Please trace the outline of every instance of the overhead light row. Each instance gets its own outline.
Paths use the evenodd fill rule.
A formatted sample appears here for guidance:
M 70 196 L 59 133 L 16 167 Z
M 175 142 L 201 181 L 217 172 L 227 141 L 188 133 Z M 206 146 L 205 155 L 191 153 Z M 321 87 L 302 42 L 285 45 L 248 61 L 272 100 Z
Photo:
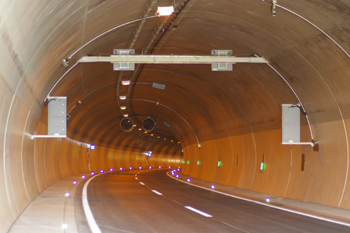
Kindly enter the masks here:
M 122 80 L 121 83 L 123 86 L 127 86 L 130 85 L 130 80 Z M 122 101 L 127 99 L 127 96 L 126 95 L 122 95 L 118 97 L 120 98 L 119 99 Z M 126 110 L 128 108 L 125 106 L 120 106 L 121 111 L 122 110 Z M 127 118 L 130 116 L 127 114 L 123 114 L 124 119 L 125 118 Z

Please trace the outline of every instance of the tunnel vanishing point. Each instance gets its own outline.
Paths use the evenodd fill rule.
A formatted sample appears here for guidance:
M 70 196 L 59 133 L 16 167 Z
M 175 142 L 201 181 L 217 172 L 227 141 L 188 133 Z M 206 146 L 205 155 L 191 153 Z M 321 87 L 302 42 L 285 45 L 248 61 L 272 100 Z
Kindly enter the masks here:
M 302 0 L 244 0 L 96 0 L 52 1 L 0 0 L 0 188 L 0 232 L 7 232 L 16 219 L 37 195 L 58 180 L 92 170 L 107 169 L 112 166 L 180 166 L 185 174 L 205 180 L 272 195 L 350 210 L 349 147 L 350 117 L 350 1 Z M 282 104 L 294 104 L 300 107 L 300 142 L 318 142 L 316 146 L 304 145 L 285 145 L 281 144 L 282 124 Z M 48 103 L 57 96 L 67 97 L 66 112 L 66 137 L 39 138 L 34 135 L 48 135 Z M 134 70 L 124 69 L 126 57 L 136 60 L 137 54 L 149 58 L 159 56 L 159 62 L 126 64 L 135 66 Z M 249 58 L 247 62 L 215 63 L 214 51 L 230 50 L 223 58 Z M 121 70 L 114 70 L 115 63 L 96 61 L 119 52 L 130 51 L 118 65 Z M 169 16 L 159 16 L 158 7 L 173 6 L 175 11 Z M 179 63 L 162 64 L 164 57 L 173 58 L 184 54 Z M 210 59 L 206 64 L 194 64 L 199 57 Z M 248 62 L 260 58 L 268 62 Z M 220 68 L 230 71 L 215 71 L 215 64 Z M 95 59 L 95 62 L 82 62 L 82 59 Z M 126 118 L 131 120 L 126 124 L 120 124 Z M 92 144 L 96 146 L 95 151 L 87 147 Z

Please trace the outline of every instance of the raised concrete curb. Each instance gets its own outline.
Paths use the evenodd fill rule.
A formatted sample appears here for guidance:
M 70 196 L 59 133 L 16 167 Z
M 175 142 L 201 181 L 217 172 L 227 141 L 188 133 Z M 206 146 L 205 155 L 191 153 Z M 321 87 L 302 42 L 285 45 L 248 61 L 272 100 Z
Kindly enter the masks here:
M 51 233 L 58 232 L 73 233 L 78 232 L 75 215 L 74 206 L 74 197 L 78 184 L 84 180 L 78 175 L 66 178 L 59 181 L 50 186 L 38 195 L 27 207 L 14 223 L 9 231 L 11 233 L 25 232 L 28 233 L 36 233 L 40 232 Z M 63 229 L 61 224 L 67 224 L 67 228 Z M 69 192 L 70 196 L 66 198 L 65 193 Z M 73 184 L 73 180 L 77 181 L 76 185 Z

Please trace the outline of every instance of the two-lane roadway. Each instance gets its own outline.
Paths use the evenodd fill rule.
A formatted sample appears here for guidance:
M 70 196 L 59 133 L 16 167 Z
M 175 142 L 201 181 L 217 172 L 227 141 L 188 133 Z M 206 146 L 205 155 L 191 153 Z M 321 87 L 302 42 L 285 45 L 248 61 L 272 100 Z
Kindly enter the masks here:
M 193 232 L 266 232 L 294 232 L 316 233 L 325 232 L 350 232 L 350 228 L 343 226 L 290 213 L 226 196 L 191 186 L 167 177 L 165 170 L 135 171 L 114 172 L 95 177 L 88 186 L 88 201 L 97 224 L 103 233 L 112 232 Z

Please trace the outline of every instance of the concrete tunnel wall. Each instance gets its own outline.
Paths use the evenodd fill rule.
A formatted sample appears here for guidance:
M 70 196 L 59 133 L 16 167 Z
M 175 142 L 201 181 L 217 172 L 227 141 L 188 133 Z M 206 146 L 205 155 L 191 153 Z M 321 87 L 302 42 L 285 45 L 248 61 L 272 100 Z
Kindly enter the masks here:
M 143 82 L 157 80 L 167 83 L 167 94 L 156 92 L 142 84 L 135 85 L 135 99 L 149 98 L 153 101 L 161 100 L 189 121 L 201 145 L 199 150 L 193 133 L 180 117 L 167 109 L 139 101 L 132 104 L 137 112 L 144 115 L 151 114 L 172 123 L 172 130 L 161 128 L 162 132 L 179 140 L 181 146 L 176 147 L 168 142 L 142 141 L 133 149 L 133 141 L 141 139 L 135 134 L 110 133 L 113 127 L 117 128 L 119 121 L 111 127 L 110 118 L 105 121 L 98 120 L 109 112 L 115 102 L 108 103 L 109 96 L 102 95 L 110 89 L 103 89 L 93 98 L 97 100 L 79 110 L 68 123 L 68 139 L 30 139 L 30 134 L 45 134 L 47 130 L 47 109 L 43 102 L 49 90 L 66 71 L 60 62 L 90 40 L 116 26 L 142 17 L 149 1 L 38 1 L 30 2 L 5 0 L 0 2 L 0 133 L 0 188 L 0 232 L 6 232 L 29 203 L 43 190 L 55 182 L 70 175 L 88 172 L 88 157 L 91 164 L 91 170 L 107 169 L 113 166 L 137 166 L 145 163 L 143 152 L 151 149 L 155 152 L 150 161 L 151 166 L 179 165 L 182 159 L 187 162 L 181 165 L 184 173 L 202 179 L 269 194 L 346 209 L 350 209 L 349 174 L 349 142 L 348 138 L 350 111 L 349 72 L 350 36 L 348 32 L 350 3 L 346 1 L 329 2 L 320 0 L 312 2 L 300 1 L 279 1 L 277 18 L 271 16 L 271 3 L 256 0 L 244 1 L 218 1 L 190 0 L 175 21 L 179 28 L 169 36 L 164 36 L 162 44 L 154 46 L 156 54 L 208 54 L 212 48 L 225 49 L 234 47 L 235 54 L 244 55 L 256 53 L 268 59 L 274 70 L 266 65 L 235 65 L 233 73 L 213 74 L 208 67 L 156 67 L 164 73 L 158 74 L 153 68 L 142 71 L 153 78 L 140 76 Z M 299 103 L 305 106 L 314 136 L 319 143 L 319 151 L 315 151 L 309 146 L 281 146 L 281 121 L 280 104 L 285 103 Z M 68 95 L 68 109 L 72 109 L 80 99 L 85 98 L 97 87 L 92 86 L 94 76 L 104 77 L 106 85 L 117 77 L 106 72 L 105 65 L 78 65 L 57 87 L 51 95 Z M 113 48 L 128 48 L 128 42 L 137 28 L 136 24 L 121 29 L 93 42 L 79 51 L 70 64 L 86 54 L 110 54 Z M 150 19 L 135 47 L 144 48 L 162 19 Z M 310 132 L 305 116 L 302 115 L 301 141 L 311 141 Z M 82 143 L 96 143 L 97 149 L 89 152 Z M 267 167 L 262 174 L 259 170 L 263 155 Z M 300 171 L 302 153 L 306 158 L 304 171 Z M 174 75 L 170 81 L 162 77 L 165 72 Z M 79 93 L 83 81 L 85 90 L 83 94 Z M 95 113 L 93 108 L 100 108 L 101 114 Z M 222 167 L 217 166 L 218 160 L 222 161 Z M 317 27 L 311 24 L 307 20 L 314 22 Z M 114 86 L 109 92 L 115 93 Z

